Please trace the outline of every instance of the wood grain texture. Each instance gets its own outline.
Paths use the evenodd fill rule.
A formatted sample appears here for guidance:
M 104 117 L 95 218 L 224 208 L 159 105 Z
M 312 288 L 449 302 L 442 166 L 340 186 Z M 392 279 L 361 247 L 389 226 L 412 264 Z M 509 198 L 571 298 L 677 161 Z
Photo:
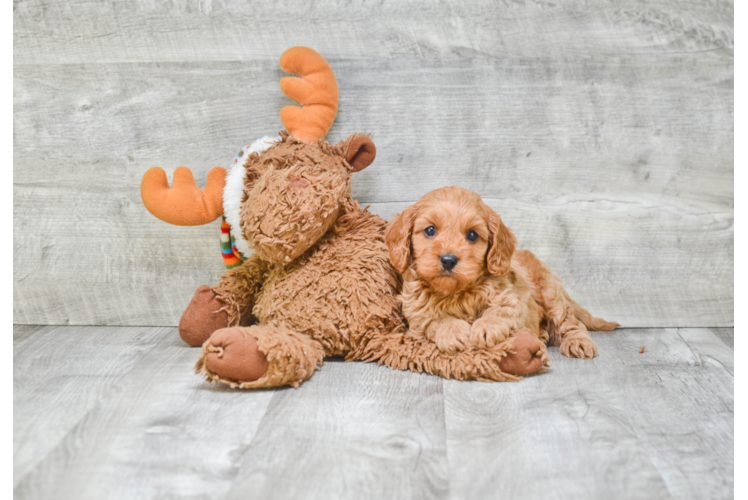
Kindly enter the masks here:
M 734 358 L 735 377 L 748 377 L 748 328 L 744 327 L 735 327 L 735 339 L 734 346 L 735 352 Z
M 671 496 L 678 498 L 734 498 L 734 399 L 733 352 L 721 345 L 709 329 L 664 329 L 653 335 L 651 330 L 622 331 L 606 337 L 598 345 L 618 354 L 609 357 L 610 363 L 595 360 L 606 383 L 624 393 L 630 422 L 636 431 L 642 447 L 664 479 Z M 647 350 L 643 355 L 632 349 L 617 349 L 624 337 L 629 345 L 646 344 Z
M 710 330 L 728 346 L 734 351 L 734 328 L 711 328 Z
M 57 327 L 55 335 L 35 335 L 37 346 L 27 345 L 14 359 L 17 376 L 35 375 L 36 381 L 14 390 L 16 415 L 42 415 L 28 422 L 14 417 L 16 449 L 28 450 L 29 459 L 21 463 L 15 461 L 14 494 L 16 498 L 98 499 L 105 498 L 212 498 L 224 495 L 237 472 L 237 462 L 254 434 L 273 395 L 266 391 L 245 392 L 213 387 L 196 376 L 192 369 L 198 353 L 180 340 L 175 328 L 117 328 L 113 333 L 106 328 L 94 327 L 95 334 L 77 327 Z M 108 385 L 106 395 L 84 409 L 77 401 L 94 399 L 96 384 L 101 385 L 107 378 L 91 372 L 74 387 L 76 364 L 66 354 L 90 343 L 87 359 L 103 366 L 116 375 L 116 382 Z M 120 367 L 112 362 L 114 356 L 126 354 L 128 347 L 117 341 L 118 334 L 136 330 L 158 337 L 160 341 L 150 350 L 142 352 L 129 372 L 119 373 Z M 55 371 L 44 373 L 40 368 L 33 372 L 27 369 L 40 355 L 44 352 Z M 61 436 L 56 433 L 57 421 L 72 421 L 73 417 L 78 420 Z M 54 401 L 47 401 L 47 390 L 59 393 Z M 70 381 L 62 387 L 55 377 Z M 44 442 L 45 448 L 31 445 Z
M 330 361 L 298 389 L 258 391 L 230 390 L 205 383 L 191 372 L 197 351 L 182 344 L 173 328 L 21 327 L 14 348 L 14 497 L 18 499 L 181 498 L 622 498 L 733 498 L 733 354 L 712 329 L 628 329 L 595 335 L 600 355 L 593 360 L 567 359 L 551 347 L 551 369 L 517 383 L 458 382 L 365 364 Z
M 444 388 L 450 470 L 455 479 L 450 484 L 454 498 L 481 498 L 489 496 L 535 498 L 733 498 L 733 380 L 731 351 L 709 329 L 626 329 L 594 335 L 599 355 L 592 361 L 564 358 L 556 348 L 551 348 L 551 373 L 531 377 L 518 384 L 493 385 L 446 382 Z M 477 477 L 470 472 L 480 466 L 488 472 Z
M 605 57 L 651 53 L 687 53 L 733 47 L 733 3 L 728 1 L 690 1 L 655 0 L 644 3 L 634 0 L 596 2 L 593 8 L 588 2 L 577 0 L 556 3 L 541 1 L 494 2 L 490 0 L 468 2 L 386 1 L 373 5 L 361 2 L 279 0 L 273 3 L 209 0 L 147 0 L 94 4 L 79 0 L 58 3 L 35 0 L 14 3 L 14 60 L 23 64 L 194 61 L 277 61 L 278 55 L 292 45 L 308 45 L 334 59 L 450 58 L 459 59 L 479 56 L 502 57 Z
M 445 437 L 442 380 L 433 376 L 396 371 L 370 364 L 331 361 L 297 390 L 285 390 L 276 394 L 251 445 L 246 451 L 238 475 L 226 499 L 347 498 L 377 499 L 392 498 L 448 498 L 449 484 Z
M 278 57 L 287 46 L 304 43 L 319 50 L 333 64 L 341 91 L 340 112 L 328 137 L 333 143 L 357 131 L 370 132 L 379 149 L 376 163 L 354 177 L 353 195 L 386 219 L 435 187 L 457 184 L 484 195 L 520 238 L 521 246 L 532 250 L 560 275 L 576 299 L 597 314 L 629 326 L 733 326 L 733 35 L 731 2 L 621 2 L 591 6 L 581 2 L 547 3 L 391 3 L 376 8 L 332 2 L 261 5 L 226 2 L 120 2 L 113 4 L 27 1 L 14 4 L 14 322 L 24 324 L 176 325 L 196 286 L 215 283 L 222 270 L 217 241 L 218 224 L 194 228 L 171 227 L 149 216 L 139 200 L 139 181 L 146 168 L 159 164 L 170 174 L 179 165 L 191 166 L 200 183 L 213 165 L 227 166 L 240 147 L 281 128 L 278 112 L 288 101 L 279 90 Z
M 56 448 L 99 402 L 107 397 L 133 368 L 144 354 L 158 344 L 173 328 L 91 327 L 27 326 L 14 326 L 13 437 L 14 487 L 49 453 Z

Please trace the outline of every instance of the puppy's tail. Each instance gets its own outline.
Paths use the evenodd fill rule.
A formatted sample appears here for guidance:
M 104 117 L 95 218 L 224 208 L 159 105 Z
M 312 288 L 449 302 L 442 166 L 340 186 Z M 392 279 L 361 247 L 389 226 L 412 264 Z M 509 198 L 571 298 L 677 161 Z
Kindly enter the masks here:
M 593 316 L 586 310 L 569 297 L 570 303 L 573 309 L 574 315 L 586 326 L 588 330 L 597 331 L 610 331 L 621 325 L 615 322 L 609 322 Z

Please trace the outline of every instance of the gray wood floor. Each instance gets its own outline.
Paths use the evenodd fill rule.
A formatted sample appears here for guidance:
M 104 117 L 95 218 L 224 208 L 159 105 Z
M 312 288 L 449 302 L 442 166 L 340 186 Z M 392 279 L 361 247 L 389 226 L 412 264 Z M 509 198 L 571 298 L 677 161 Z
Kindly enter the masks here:
M 16 499 L 189 498 L 545 498 L 609 499 L 656 498 L 733 498 L 733 329 L 627 329 L 595 334 L 600 356 L 587 361 L 567 359 L 552 347 L 550 370 L 517 383 L 459 382 L 367 364 L 330 361 L 298 389 L 267 391 L 234 391 L 208 384 L 191 372 L 197 350 L 184 346 L 173 327 L 56 327 L 18 326 L 14 327 L 14 493 Z

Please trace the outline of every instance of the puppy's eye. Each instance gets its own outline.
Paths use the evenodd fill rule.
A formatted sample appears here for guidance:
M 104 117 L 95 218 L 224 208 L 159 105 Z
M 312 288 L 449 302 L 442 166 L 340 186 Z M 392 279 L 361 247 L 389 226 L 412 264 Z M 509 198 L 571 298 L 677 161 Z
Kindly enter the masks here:
M 467 233 L 466 237 L 470 242 L 474 242 L 478 239 L 478 235 L 475 231 L 471 230 Z
M 435 226 L 431 225 L 433 226 L 428 226 L 424 231 L 425 236 L 429 237 L 433 237 L 436 233 L 436 229 Z

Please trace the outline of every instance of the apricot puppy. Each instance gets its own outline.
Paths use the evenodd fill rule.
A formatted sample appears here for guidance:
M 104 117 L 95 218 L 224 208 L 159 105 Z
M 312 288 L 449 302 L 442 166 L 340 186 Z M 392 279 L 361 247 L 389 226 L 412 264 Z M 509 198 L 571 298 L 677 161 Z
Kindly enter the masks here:
M 592 358 L 598 351 L 587 330 L 612 330 L 619 324 L 594 317 L 570 298 L 557 276 L 528 250 L 515 251 L 516 239 L 497 214 L 484 203 L 478 194 L 453 185 L 432 191 L 390 221 L 385 236 L 392 264 L 402 275 L 404 283 L 400 299 L 404 316 L 412 333 L 424 336 L 435 343 L 442 352 L 452 354 L 471 349 L 489 348 L 505 340 L 510 336 L 528 332 L 547 343 L 560 347 L 563 354 L 569 357 Z

